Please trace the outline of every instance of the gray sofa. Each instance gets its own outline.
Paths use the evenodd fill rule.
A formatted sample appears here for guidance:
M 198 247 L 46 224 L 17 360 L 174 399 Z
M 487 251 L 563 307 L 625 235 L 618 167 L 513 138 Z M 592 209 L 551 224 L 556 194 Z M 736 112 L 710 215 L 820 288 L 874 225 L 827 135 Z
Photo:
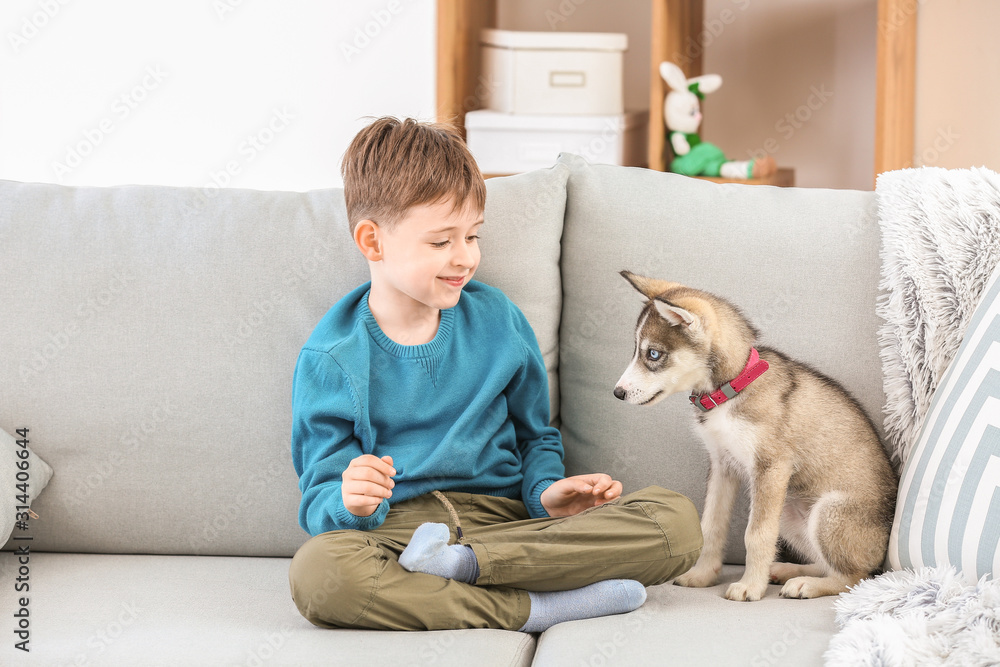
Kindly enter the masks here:
M 0 429 L 29 428 L 31 447 L 55 472 L 31 508 L 39 515 L 20 536 L 30 535 L 30 654 L 14 649 L 16 556 L 0 554 L 0 665 L 59 665 L 797 665 L 818 664 L 835 629 L 831 598 L 804 601 L 779 599 L 774 585 L 759 603 L 730 603 L 721 592 L 741 574 L 746 503 L 736 513 L 722 585 L 700 591 L 665 585 L 649 589 L 647 604 L 632 614 L 561 624 L 538 636 L 496 630 L 402 633 L 322 630 L 300 618 L 288 592 L 288 560 L 308 537 L 297 525 L 299 493 L 289 454 L 291 376 L 298 351 L 319 319 L 338 298 L 367 279 L 367 270 L 349 235 L 341 190 L 300 193 L 137 186 L 94 188 L 0 182 Z M 702 508 L 708 456 L 689 428 L 693 408 L 682 395 L 647 409 L 616 401 L 611 391 L 631 357 L 641 297 L 617 274 L 622 269 L 683 282 L 730 297 L 763 331 L 763 340 L 819 367 L 853 391 L 879 423 L 884 399 L 876 339 L 879 237 L 874 192 L 723 185 L 640 169 L 595 165 L 568 154 L 550 169 L 490 180 L 479 279 L 505 290 L 532 322 L 549 369 L 553 418 L 563 431 L 568 473 L 608 471 L 631 491 L 653 483 L 683 492 Z

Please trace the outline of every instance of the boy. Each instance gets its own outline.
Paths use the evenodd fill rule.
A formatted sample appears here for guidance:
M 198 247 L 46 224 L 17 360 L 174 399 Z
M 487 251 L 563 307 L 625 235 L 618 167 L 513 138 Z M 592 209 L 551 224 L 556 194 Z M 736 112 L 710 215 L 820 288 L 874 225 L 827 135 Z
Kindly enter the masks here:
M 536 339 L 523 314 L 500 291 L 472 280 L 481 258 L 476 235 L 483 223 L 486 189 L 477 165 L 458 134 L 442 126 L 383 117 L 359 132 L 346 153 L 341 170 L 353 240 L 368 262 L 372 280 L 341 299 L 322 319 L 299 355 L 294 378 L 292 454 L 302 493 L 300 523 L 313 537 L 299 549 L 290 567 L 291 594 L 302 615 L 317 626 L 380 629 L 440 629 L 482 627 L 541 632 L 557 622 L 630 611 L 645 601 L 645 586 L 663 582 L 687 570 L 698 557 L 702 541 L 696 513 L 687 498 L 656 487 L 622 497 L 622 485 L 604 473 L 565 478 L 560 432 L 549 425 L 548 379 Z

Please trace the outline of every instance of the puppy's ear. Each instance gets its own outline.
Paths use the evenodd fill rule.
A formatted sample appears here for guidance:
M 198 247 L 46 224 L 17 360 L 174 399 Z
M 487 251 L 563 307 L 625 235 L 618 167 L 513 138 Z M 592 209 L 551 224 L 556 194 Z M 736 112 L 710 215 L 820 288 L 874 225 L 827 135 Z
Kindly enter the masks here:
M 679 283 L 661 280 L 637 275 L 623 269 L 620 273 L 634 288 L 647 298 L 651 300 L 667 291 L 681 286 Z
M 673 326 L 678 326 L 683 325 L 690 328 L 700 328 L 700 326 L 695 327 L 695 325 L 700 325 L 700 321 L 695 314 L 681 307 L 661 299 L 654 299 L 653 304 L 657 311 L 667 322 Z

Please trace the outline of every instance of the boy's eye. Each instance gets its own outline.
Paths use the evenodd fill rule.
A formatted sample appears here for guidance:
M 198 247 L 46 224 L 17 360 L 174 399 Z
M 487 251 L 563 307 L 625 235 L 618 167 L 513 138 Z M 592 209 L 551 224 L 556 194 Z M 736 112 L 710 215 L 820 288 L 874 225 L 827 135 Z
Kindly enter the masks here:
M 659 350 L 653 349 L 647 349 L 647 357 L 652 361 L 657 361 L 661 358 L 662 354 Z
M 430 242 L 430 245 L 435 248 L 443 248 L 450 244 L 452 240 L 448 239 L 437 242 Z M 466 238 L 466 242 L 469 243 L 475 242 L 479 237 L 478 235 L 472 235 L 467 237 Z

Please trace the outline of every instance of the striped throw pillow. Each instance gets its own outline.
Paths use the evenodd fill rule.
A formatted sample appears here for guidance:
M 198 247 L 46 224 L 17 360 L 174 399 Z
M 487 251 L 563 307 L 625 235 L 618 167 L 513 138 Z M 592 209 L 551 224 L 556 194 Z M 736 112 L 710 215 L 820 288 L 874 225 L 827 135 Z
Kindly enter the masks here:
M 889 547 L 889 562 L 894 569 L 930 566 L 955 566 L 971 584 L 986 574 L 991 578 L 1000 574 L 1000 381 L 1000 269 L 999 265 L 991 276 L 961 345 L 936 391 L 918 440 L 903 468 Z

